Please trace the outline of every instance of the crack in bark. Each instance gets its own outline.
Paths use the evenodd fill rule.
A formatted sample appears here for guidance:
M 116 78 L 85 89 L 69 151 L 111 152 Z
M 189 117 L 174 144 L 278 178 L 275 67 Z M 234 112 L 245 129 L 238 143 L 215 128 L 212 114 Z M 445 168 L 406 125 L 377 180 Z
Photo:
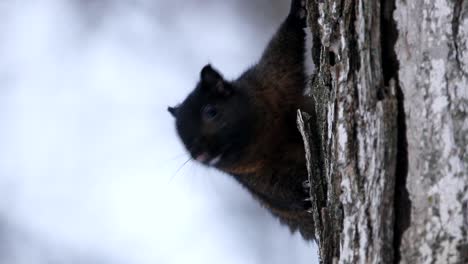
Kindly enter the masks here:
M 349 26 L 348 30 L 349 34 L 348 42 L 349 56 L 349 66 L 350 70 L 349 74 L 354 74 L 360 70 L 361 64 L 360 66 L 359 52 L 357 40 L 358 36 L 356 31 L 355 24 L 357 20 L 356 11 L 357 13 L 357 5 L 355 0 L 353 1 L 352 1 L 350 6 L 354 6 L 355 8 L 356 9 L 352 10 L 351 15 L 349 22 Z
M 397 161 L 395 173 L 395 191 L 394 208 L 395 220 L 394 244 L 395 254 L 394 263 L 399 263 L 401 258 L 400 250 L 400 246 L 402 242 L 403 234 L 410 225 L 411 217 L 411 202 L 409 198 L 409 193 L 406 185 L 408 174 L 408 160 L 406 126 L 404 103 L 404 95 L 398 82 L 396 82 L 396 88 L 398 109 L 397 120 L 398 124 L 397 153 Z
M 452 22 L 452 32 L 453 42 L 455 50 L 455 59 L 457 63 L 458 68 L 462 70 L 462 67 L 459 55 L 459 48 L 457 38 L 458 40 L 459 26 L 459 22 L 461 10 L 462 8 L 463 0 L 456 0 L 454 6 Z
M 313 38 L 312 45 L 312 58 L 313 62 L 316 66 L 318 68 L 321 66 L 320 61 L 320 52 L 322 48 L 321 42 L 320 39 L 320 30 L 318 30 L 319 27 L 317 21 L 311 18 L 313 18 L 318 16 L 318 4 L 314 2 L 311 2 L 313 3 L 308 5 L 308 25 Z M 317 69 L 318 72 L 321 69 Z
M 400 247 L 402 240 L 403 234 L 410 224 L 411 210 L 411 203 L 406 185 L 408 170 L 408 156 L 407 149 L 406 126 L 404 103 L 404 95 L 400 86 L 398 73 L 399 69 L 399 62 L 395 51 L 395 47 L 398 37 L 398 31 L 395 20 L 393 18 L 393 13 L 396 7 L 395 0 L 389 0 L 383 2 L 381 6 L 381 14 L 382 18 L 381 29 L 382 66 L 385 87 L 389 87 L 391 79 L 395 80 L 396 95 L 398 111 L 397 116 L 397 134 L 397 160 L 395 172 L 394 216 L 394 236 L 393 240 L 394 256 L 393 263 L 399 263 L 401 259 Z
M 357 11 L 358 13 L 356 1 L 352 1 L 351 6 L 355 6 L 355 8 L 351 10 L 349 26 L 348 30 L 349 36 L 348 40 L 349 54 L 349 65 L 350 69 L 348 78 L 354 89 L 352 92 L 352 104 L 348 106 L 351 109 L 348 109 L 350 113 L 354 113 L 354 115 L 349 115 L 348 118 L 353 118 L 347 122 L 350 126 L 349 130 L 350 134 L 347 152 L 354 157 L 354 164 L 353 164 L 356 175 L 361 178 L 356 181 L 358 184 L 358 188 L 361 194 L 364 194 L 364 180 L 360 176 L 362 175 L 358 166 L 359 154 L 358 129 L 358 124 L 355 120 L 359 120 L 359 115 L 358 111 L 359 107 L 359 94 L 357 82 L 358 82 L 356 77 L 361 67 L 360 60 L 359 46 L 357 41 L 358 37 L 358 32 L 356 31 Z
M 367 223 L 366 224 L 369 231 L 368 235 L 368 239 L 371 241 L 373 240 L 374 236 L 374 232 L 373 228 L 371 215 L 370 211 L 370 207 L 368 204 L 367 207 L 365 211 Z
M 395 0 L 386 0 L 381 5 L 381 14 L 382 18 L 381 23 L 381 36 L 382 58 L 382 66 L 384 81 L 385 86 L 389 87 L 389 83 L 392 78 L 398 81 L 398 77 L 399 63 L 394 49 L 398 37 L 398 33 L 395 22 L 393 19 L 392 15 L 395 8 Z

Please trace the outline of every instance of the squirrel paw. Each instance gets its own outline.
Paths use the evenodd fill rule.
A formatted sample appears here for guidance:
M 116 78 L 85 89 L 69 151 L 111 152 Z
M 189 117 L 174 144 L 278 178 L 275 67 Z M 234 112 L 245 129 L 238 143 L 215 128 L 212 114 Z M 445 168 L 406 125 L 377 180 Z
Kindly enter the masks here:
M 304 181 L 302 184 L 302 186 L 308 193 L 311 186 L 310 181 L 308 180 Z
M 303 200 L 303 209 L 308 213 L 312 213 L 312 202 L 310 197 L 308 197 Z
M 312 213 L 312 203 L 310 195 L 310 189 L 311 185 L 309 180 L 307 180 L 302 183 L 303 190 L 306 197 L 303 201 L 303 207 L 308 213 Z
M 301 1 L 301 7 L 297 14 L 300 19 L 305 19 L 307 15 L 306 2 L 305 0 L 301 0 L 300 3 Z
M 306 1 L 304 0 L 292 0 L 290 14 L 291 16 L 300 21 L 304 24 L 307 16 Z

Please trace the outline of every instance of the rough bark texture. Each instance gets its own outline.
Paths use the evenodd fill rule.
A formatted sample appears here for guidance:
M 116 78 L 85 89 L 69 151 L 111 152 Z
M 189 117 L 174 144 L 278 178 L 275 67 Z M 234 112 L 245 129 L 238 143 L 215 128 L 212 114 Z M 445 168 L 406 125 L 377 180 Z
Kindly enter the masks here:
M 468 143 L 467 99 L 468 55 L 468 1 L 424 0 L 413 1 L 393 0 L 338 0 L 320 1 L 308 0 L 309 22 L 313 37 L 312 58 L 316 66 L 316 72 L 312 78 L 308 93 L 316 108 L 316 116 L 310 117 L 298 114 L 298 122 L 306 145 L 314 215 L 321 261 L 328 263 L 464 263 L 468 249 L 466 244 L 468 223 L 468 180 L 467 171 L 468 157 L 465 150 Z
M 396 51 L 400 65 L 399 75 L 401 88 L 405 96 L 405 106 L 408 146 L 408 172 L 407 185 L 411 202 L 411 214 L 409 227 L 403 235 L 401 247 L 401 259 L 403 263 L 468 263 L 468 246 L 467 242 L 468 220 L 467 204 L 468 200 L 468 157 L 466 150 L 468 143 L 468 121 L 467 117 L 468 97 L 468 1 L 458 0 L 448 0 L 426 1 L 421 0 L 403 1 L 399 0 L 394 16 L 398 26 L 399 35 Z

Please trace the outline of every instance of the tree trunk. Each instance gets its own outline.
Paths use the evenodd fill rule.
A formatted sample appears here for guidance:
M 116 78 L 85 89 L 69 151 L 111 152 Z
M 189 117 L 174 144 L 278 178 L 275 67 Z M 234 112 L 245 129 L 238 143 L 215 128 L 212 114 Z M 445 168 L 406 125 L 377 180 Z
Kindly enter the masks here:
M 313 37 L 312 58 L 316 66 L 316 72 L 312 78 L 308 94 L 316 107 L 316 115 L 311 118 L 299 112 L 298 122 L 306 144 L 312 201 L 321 261 L 327 263 L 468 263 L 468 156 L 465 149 L 468 143 L 468 0 L 338 0 L 320 1 L 308 0 L 309 22 Z

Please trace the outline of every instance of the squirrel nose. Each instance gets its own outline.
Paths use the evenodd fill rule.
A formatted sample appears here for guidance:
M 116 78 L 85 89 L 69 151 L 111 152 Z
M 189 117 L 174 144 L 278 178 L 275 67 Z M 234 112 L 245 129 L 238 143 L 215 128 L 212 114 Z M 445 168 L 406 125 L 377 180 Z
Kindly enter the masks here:
M 204 163 L 210 159 L 210 157 L 208 153 L 204 152 L 200 154 L 195 157 L 196 160 L 202 163 Z

